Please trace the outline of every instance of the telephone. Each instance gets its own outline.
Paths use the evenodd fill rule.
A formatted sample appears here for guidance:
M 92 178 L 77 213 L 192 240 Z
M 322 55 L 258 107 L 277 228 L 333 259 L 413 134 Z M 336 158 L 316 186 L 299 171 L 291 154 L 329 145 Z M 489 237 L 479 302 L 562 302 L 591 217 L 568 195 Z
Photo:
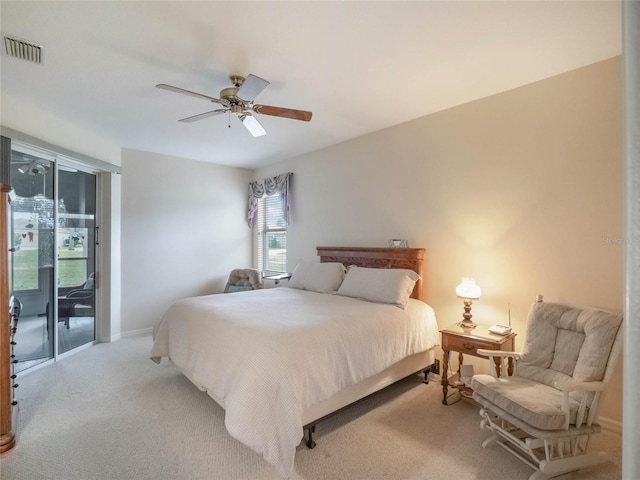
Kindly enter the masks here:
M 497 325 L 493 325 L 488 329 L 490 333 L 491 333 L 503 336 L 509 335 L 513 329 L 509 326 Z
M 508 316 L 509 326 L 500 325 L 498 324 L 492 326 L 487 330 L 491 333 L 499 335 L 504 336 L 511 334 L 512 330 L 511 326 L 510 305 L 509 303 L 508 306 Z

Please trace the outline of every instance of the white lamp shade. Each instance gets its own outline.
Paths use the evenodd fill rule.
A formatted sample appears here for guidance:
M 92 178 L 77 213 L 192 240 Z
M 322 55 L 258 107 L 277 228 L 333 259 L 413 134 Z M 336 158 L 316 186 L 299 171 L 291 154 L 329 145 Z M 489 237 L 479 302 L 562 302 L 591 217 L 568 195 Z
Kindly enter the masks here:
M 480 298 L 481 294 L 481 287 L 477 286 L 474 279 L 466 277 L 462 279 L 462 283 L 456 287 L 456 293 L 458 297 L 463 298 L 475 300 Z

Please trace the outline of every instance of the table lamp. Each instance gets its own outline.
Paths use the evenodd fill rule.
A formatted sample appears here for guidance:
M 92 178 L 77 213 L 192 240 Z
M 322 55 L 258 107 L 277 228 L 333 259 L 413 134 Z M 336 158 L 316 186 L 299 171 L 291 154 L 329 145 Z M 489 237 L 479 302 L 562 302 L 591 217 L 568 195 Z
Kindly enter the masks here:
M 471 307 L 473 300 L 479 299 L 481 295 L 481 288 L 477 286 L 473 278 L 464 277 L 461 284 L 456 287 L 456 295 L 464 300 L 464 307 L 463 320 L 457 324 L 459 326 L 465 330 L 471 330 L 476 327 L 476 324 L 471 321 L 472 316 L 471 311 Z

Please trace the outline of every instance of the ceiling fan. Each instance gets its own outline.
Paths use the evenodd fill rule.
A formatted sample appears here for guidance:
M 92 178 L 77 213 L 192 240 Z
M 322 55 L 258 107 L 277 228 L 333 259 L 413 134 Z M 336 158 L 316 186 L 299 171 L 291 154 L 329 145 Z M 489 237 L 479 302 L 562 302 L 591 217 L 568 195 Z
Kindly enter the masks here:
M 34 159 L 27 162 L 29 163 L 23 163 L 19 168 L 18 166 L 18 171 L 23 174 L 27 174 L 31 176 L 41 175 L 45 176 L 48 172 L 46 166 Z
M 205 99 L 223 106 L 222 108 L 181 119 L 180 122 L 190 123 L 228 112 L 234 114 L 254 137 L 265 135 L 266 131 L 255 117 L 254 113 L 310 122 L 312 116 L 312 112 L 287 108 L 256 104 L 254 102 L 255 98 L 269 85 L 268 81 L 254 75 L 250 74 L 246 77 L 235 75 L 229 76 L 233 86 L 220 91 L 220 99 L 166 84 L 157 84 L 157 88 Z

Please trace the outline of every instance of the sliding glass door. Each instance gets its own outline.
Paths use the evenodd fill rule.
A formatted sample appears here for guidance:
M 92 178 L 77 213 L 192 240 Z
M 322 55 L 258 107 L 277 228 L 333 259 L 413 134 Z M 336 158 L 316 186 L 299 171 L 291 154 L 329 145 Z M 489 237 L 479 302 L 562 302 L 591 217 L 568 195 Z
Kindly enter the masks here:
M 20 310 L 18 329 L 15 338 L 16 372 L 54 358 L 54 336 L 52 330 L 54 295 L 53 296 L 55 258 L 54 253 L 55 209 L 54 198 L 55 172 L 53 159 L 12 150 L 11 155 L 11 182 L 15 194 L 11 203 L 11 216 L 12 274 L 11 292 L 19 302 Z
M 95 338 L 95 299 L 96 275 L 95 271 L 96 219 L 96 175 L 83 171 L 62 159 L 18 145 L 11 148 L 11 183 L 15 193 L 11 206 L 11 238 L 13 251 L 11 265 L 12 293 L 20 302 L 20 315 L 15 339 L 16 371 L 21 371 L 46 361 L 77 347 L 93 342 Z
M 58 169 L 58 193 L 59 202 L 57 240 L 57 257 L 58 353 L 63 353 L 77 347 L 93 341 L 95 337 L 95 243 L 96 221 L 96 179 L 95 175 L 60 165 Z

